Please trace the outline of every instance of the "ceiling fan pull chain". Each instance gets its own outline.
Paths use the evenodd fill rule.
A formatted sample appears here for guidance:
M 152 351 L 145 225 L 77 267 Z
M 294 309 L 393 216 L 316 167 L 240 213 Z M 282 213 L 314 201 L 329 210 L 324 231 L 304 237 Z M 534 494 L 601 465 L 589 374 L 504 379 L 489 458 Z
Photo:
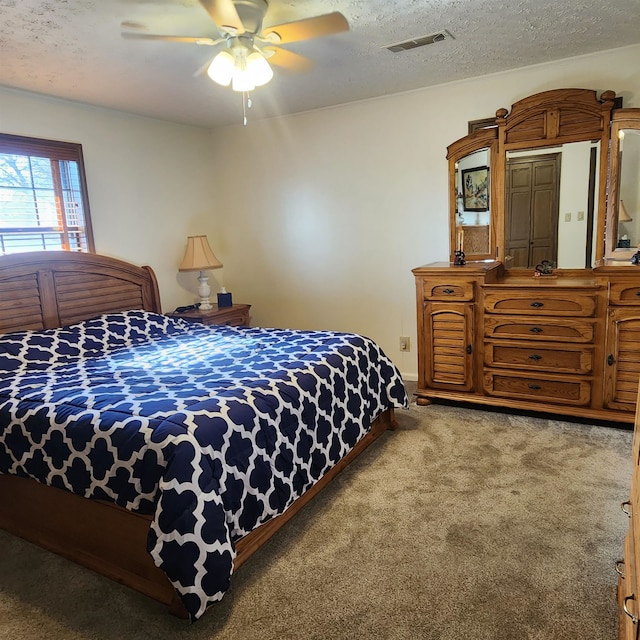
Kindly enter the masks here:
M 247 97 L 247 93 L 243 91 L 242 95 L 243 101 L 243 125 L 246 126 L 247 124 L 247 118 L 246 111 L 247 105 L 246 107 Z
M 252 101 L 249 92 L 242 92 L 243 100 L 243 125 L 246 126 L 248 121 L 246 113 L 248 108 L 249 110 L 252 106 Z

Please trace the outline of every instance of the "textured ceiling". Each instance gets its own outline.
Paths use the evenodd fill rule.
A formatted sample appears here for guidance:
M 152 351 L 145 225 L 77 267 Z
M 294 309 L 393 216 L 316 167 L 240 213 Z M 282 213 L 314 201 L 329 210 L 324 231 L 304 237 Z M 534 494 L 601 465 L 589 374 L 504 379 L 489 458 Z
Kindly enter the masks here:
M 313 70 L 296 74 L 278 69 L 271 83 L 254 91 L 251 118 L 296 112 L 379 96 L 640 42 L 640 0 L 617 0 L 610 2 L 582 0 L 271 0 L 264 27 L 336 11 L 342 12 L 351 24 L 348 32 L 285 46 L 315 61 Z M 173 121 L 211 127 L 240 123 L 242 110 L 241 95 L 213 83 L 206 75 L 193 76 L 212 54 L 212 48 L 191 44 L 123 39 L 121 23 L 137 24 L 140 32 L 218 37 L 216 27 L 197 0 L 0 0 L 0 85 L 12 87 Z M 391 54 L 383 46 L 443 30 L 454 37 L 426 47 Z

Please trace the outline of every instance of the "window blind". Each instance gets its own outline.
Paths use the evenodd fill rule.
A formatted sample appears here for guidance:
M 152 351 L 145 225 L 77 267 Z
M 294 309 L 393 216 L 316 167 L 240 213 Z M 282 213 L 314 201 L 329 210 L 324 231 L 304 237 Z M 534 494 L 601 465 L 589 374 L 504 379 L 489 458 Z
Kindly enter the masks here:
M 94 251 L 82 150 L 79 144 L 30 138 L 0 133 L 0 254 L 6 254 L 37 250 Z

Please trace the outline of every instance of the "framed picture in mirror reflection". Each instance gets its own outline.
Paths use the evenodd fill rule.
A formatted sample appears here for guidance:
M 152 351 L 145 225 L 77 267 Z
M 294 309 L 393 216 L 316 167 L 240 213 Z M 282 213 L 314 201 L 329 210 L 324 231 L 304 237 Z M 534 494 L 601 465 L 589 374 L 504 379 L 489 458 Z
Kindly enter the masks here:
M 463 208 L 467 211 L 489 211 L 489 168 L 485 166 L 466 169 L 462 169 L 461 175 L 463 196 Z

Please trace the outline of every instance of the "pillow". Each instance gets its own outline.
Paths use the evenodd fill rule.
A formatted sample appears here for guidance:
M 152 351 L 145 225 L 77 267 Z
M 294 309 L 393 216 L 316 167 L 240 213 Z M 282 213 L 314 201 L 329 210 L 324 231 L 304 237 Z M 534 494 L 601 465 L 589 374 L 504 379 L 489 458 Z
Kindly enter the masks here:
M 35 369 L 44 369 L 55 364 L 74 361 L 79 358 L 100 356 L 115 349 L 125 348 L 166 335 L 183 331 L 183 327 L 167 316 L 141 310 L 128 311 L 104 314 L 96 318 L 65 327 L 40 331 L 25 331 L 0 335 L 0 372 L 15 371 L 22 368 Z

